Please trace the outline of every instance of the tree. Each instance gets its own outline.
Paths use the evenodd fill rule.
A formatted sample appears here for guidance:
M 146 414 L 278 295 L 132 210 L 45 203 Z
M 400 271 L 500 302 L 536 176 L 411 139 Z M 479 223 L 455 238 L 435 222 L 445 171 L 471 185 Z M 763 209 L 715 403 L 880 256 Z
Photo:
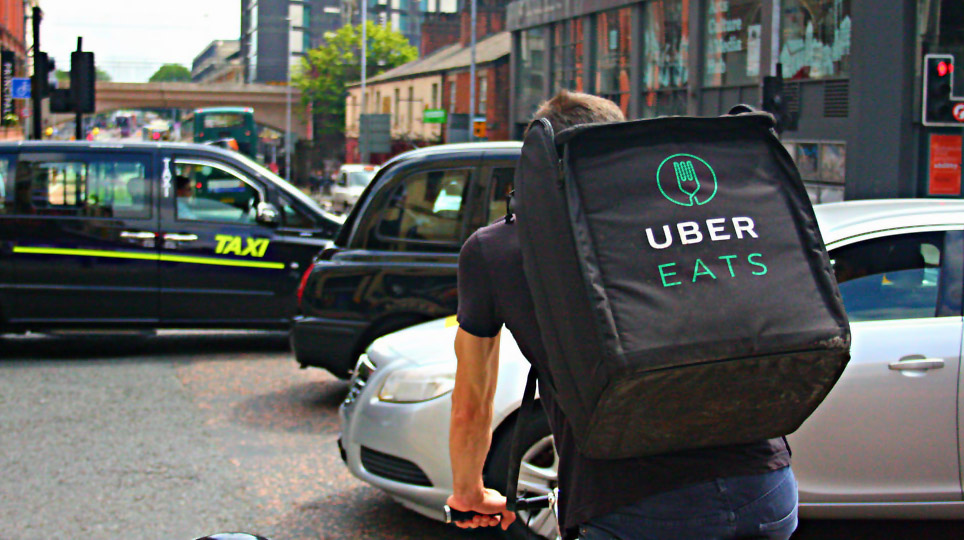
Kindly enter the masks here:
M 302 91 L 301 102 L 306 106 L 310 104 L 313 112 L 325 120 L 315 127 L 318 135 L 329 135 L 343 132 L 345 124 L 345 106 L 346 86 L 361 80 L 361 25 L 348 25 L 326 35 L 326 44 L 308 51 L 306 57 L 301 60 L 300 69 L 292 78 L 292 83 Z M 377 25 L 368 21 L 366 29 L 367 34 L 366 67 L 367 76 L 371 77 L 417 58 L 417 51 L 402 34 L 388 26 Z
M 110 82 L 112 79 L 110 75 L 105 71 L 95 67 L 96 79 L 98 81 Z M 62 81 L 69 82 L 70 78 L 70 72 L 66 70 L 57 69 L 55 72 L 55 76 L 58 81 Z
M 149 82 L 191 82 L 191 73 L 189 69 L 179 64 L 164 64 L 149 78 Z

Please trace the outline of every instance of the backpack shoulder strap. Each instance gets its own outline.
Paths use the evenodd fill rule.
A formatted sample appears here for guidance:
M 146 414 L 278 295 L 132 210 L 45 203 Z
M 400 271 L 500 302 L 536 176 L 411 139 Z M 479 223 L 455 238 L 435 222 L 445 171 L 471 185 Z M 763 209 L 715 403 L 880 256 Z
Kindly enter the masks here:
M 510 448 L 505 495 L 507 499 L 507 510 L 515 512 L 516 506 L 518 483 L 522 459 L 521 436 L 524 422 L 530 417 L 535 400 L 535 394 L 537 378 L 537 374 L 534 366 L 530 366 L 521 405 L 513 431 L 512 442 Z

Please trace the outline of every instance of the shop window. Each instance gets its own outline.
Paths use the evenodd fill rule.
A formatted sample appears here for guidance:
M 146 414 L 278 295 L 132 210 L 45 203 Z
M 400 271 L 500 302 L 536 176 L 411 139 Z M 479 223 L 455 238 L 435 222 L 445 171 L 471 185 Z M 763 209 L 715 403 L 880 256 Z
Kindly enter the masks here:
M 478 93 L 477 114 L 481 115 L 485 115 L 487 111 L 487 101 L 488 97 L 487 78 L 484 73 L 478 76 Z
M 547 47 L 546 41 L 547 33 L 543 27 L 525 30 L 521 34 L 517 78 L 517 120 L 521 122 L 527 122 L 544 98 L 544 89 Z
M 583 19 L 574 19 L 557 23 L 553 28 L 553 86 L 555 90 L 564 89 L 582 92 L 583 88 Z
M 726 86 L 755 84 L 759 81 L 762 35 L 762 2 L 758 0 L 711 0 L 707 5 L 705 33 L 705 57 L 704 86 Z M 792 3 L 796 0 L 788 0 Z
M 631 16 L 631 8 L 622 8 L 600 13 L 597 18 L 596 89 L 597 94 L 613 101 L 619 105 L 624 114 L 628 114 L 630 87 Z
M 656 0 L 646 4 L 643 26 L 643 59 L 641 87 L 643 91 L 642 106 L 642 117 L 649 117 L 686 114 L 685 88 L 688 84 L 689 10 L 684 8 L 684 0 Z
M 781 7 L 781 19 L 780 60 L 783 66 L 784 77 L 788 79 L 816 79 L 830 77 L 844 77 L 849 75 L 851 36 L 851 0 L 783 0 Z

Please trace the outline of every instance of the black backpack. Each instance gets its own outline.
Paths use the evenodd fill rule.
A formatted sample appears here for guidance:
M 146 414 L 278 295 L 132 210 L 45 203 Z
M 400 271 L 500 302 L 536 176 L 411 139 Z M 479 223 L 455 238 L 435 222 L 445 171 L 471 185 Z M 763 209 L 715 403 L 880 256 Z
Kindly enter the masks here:
M 549 372 L 539 374 L 570 422 L 579 451 L 589 458 L 614 459 L 757 441 L 786 435 L 796 430 L 831 390 L 849 360 L 850 330 L 834 274 L 806 192 L 792 160 L 774 134 L 771 115 L 755 112 L 714 118 L 672 117 L 572 127 L 555 134 L 547 119 L 534 122 L 527 133 L 515 179 L 515 209 L 525 270 L 549 362 Z M 535 387 L 531 375 L 527 391 L 529 404 Z

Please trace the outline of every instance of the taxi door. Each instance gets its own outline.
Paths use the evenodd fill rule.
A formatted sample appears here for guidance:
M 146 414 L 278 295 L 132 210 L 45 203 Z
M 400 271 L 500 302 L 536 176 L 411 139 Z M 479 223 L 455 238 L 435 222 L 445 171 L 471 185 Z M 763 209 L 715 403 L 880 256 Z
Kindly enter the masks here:
M 258 223 L 257 206 L 269 198 L 269 186 L 245 173 L 240 167 L 220 158 L 183 155 L 173 152 L 162 155 L 160 262 L 160 315 L 162 324 L 177 326 L 280 326 L 288 324 L 283 298 L 287 282 L 297 282 L 301 272 L 290 266 L 276 240 L 275 226 Z

